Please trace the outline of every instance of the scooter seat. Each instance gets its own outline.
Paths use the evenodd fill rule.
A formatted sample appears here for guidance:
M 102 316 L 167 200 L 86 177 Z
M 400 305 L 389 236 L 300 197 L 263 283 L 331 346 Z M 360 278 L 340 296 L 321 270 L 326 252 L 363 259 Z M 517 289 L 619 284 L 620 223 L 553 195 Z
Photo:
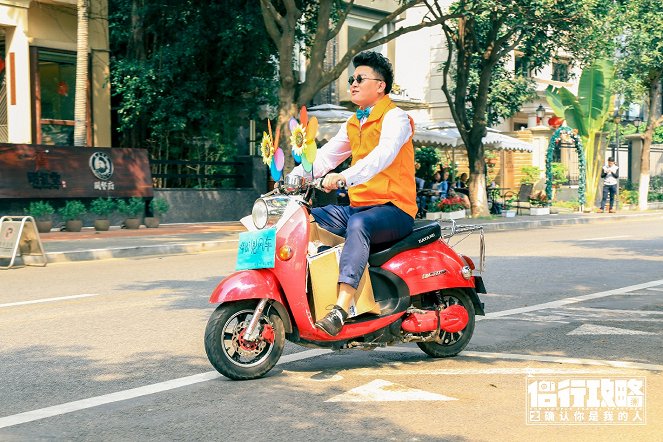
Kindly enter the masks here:
M 441 236 L 441 231 L 440 224 L 435 221 L 431 221 L 426 223 L 417 223 L 412 231 L 409 235 L 383 250 L 370 254 L 368 262 L 370 266 L 377 267 L 381 266 L 388 261 L 394 256 L 404 251 L 420 247 L 438 240 Z

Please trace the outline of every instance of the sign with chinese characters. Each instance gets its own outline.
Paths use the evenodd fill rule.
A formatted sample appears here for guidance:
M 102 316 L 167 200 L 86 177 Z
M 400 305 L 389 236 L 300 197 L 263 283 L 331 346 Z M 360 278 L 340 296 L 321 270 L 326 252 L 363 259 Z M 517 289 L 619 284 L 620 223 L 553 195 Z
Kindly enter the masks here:
M 236 270 L 241 270 L 265 268 L 273 268 L 275 265 L 276 243 L 276 229 L 271 228 L 269 229 L 240 233 L 239 237 Z
M 618 377 L 614 378 L 604 377 L 591 378 L 587 377 L 561 378 L 557 377 L 527 377 L 526 382 L 527 402 L 527 411 L 526 423 L 532 425 L 646 425 L 645 394 L 645 377 Z
M 107 197 L 153 197 L 152 180 L 147 153 L 145 149 L 113 148 L 67 147 L 55 146 L 0 144 L 0 198 L 68 198 L 79 197 L 84 198 Z

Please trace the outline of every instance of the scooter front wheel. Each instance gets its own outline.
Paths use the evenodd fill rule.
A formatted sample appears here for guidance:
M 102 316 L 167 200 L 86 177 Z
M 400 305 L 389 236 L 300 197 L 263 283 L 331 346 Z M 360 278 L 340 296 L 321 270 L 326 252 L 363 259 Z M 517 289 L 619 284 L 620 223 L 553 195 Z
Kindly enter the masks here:
M 262 377 L 274 367 L 281 355 L 285 344 L 285 333 L 283 323 L 278 313 L 274 312 L 267 314 L 268 309 L 263 313 L 258 326 L 259 331 L 258 338 L 254 341 L 248 341 L 244 339 L 244 332 L 248 326 L 254 313 L 257 302 L 251 301 L 240 301 L 220 305 L 213 313 L 208 322 L 205 333 L 205 349 L 209 360 L 216 370 L 228 378 L 235 380 L 247 380 Z
M 442 292 L 443 307 L 448 307 L 455 304 L 460 305 L 467 310 L 469 320 L 464 329 L 456 333 L 452 333 L 443 331 L 440 332 L 440 343 L 436 342 L 416 342 L 420 349 L 430 356 L 437 358 L 454 356 L 461 352 L 468 344 L 473 334 L 475 323 L 475 310 L 471 299 L 463 290 L 457 289 L 450 289 Z

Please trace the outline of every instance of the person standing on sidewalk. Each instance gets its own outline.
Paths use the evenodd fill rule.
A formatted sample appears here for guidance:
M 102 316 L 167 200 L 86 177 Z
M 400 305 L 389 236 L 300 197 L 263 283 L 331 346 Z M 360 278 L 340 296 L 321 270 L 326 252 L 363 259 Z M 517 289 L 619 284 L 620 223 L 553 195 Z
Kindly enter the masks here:
M 619 167 L 616 165 L 613 157 L 608 157 L 608 165 L 603 167 L 601 174 L 601 178 L 603 178 L 603 194 L 600 209 L 597 211 L 602 214 L 605 210 L 605 206 L 609 195 L 609 213 L 615 213 L 617 205 L 616 204 L 615 198 L 617 194 L 619 174 Z

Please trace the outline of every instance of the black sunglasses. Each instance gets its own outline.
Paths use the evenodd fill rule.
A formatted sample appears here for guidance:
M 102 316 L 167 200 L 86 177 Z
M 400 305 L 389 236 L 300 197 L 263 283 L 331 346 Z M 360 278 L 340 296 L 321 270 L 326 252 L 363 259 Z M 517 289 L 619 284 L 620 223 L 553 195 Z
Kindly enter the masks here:
M 385 81 L 384 80 L 377 78 L 373 78 L 365 77 L 361 75 L 357 75 L 356 77 L 351 75 L 348 79 L 349 86 L 350 85 L 352 85 L 355 81 L 359 84 L 360 84 L 365 80 Z

